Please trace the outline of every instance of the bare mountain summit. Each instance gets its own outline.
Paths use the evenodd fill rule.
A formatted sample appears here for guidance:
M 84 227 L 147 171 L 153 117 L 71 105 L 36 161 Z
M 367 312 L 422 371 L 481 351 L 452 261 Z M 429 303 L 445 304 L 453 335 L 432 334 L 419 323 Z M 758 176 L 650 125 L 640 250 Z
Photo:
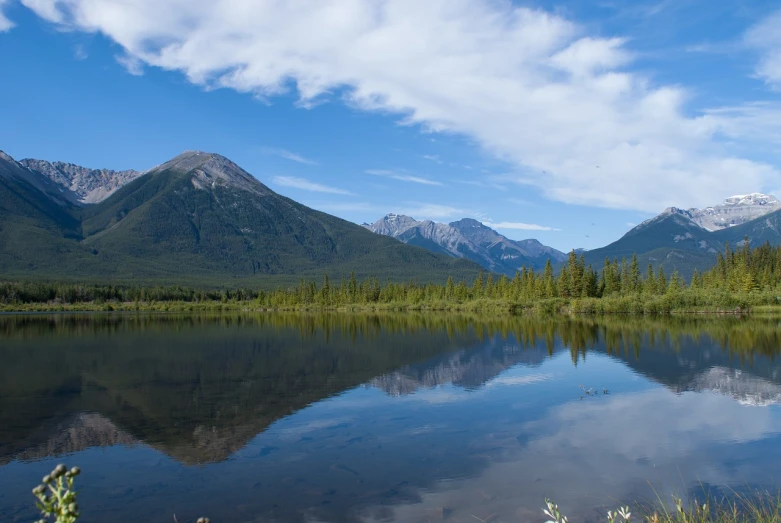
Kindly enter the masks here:
M 702 209 L 690 208 L 684 213 L 695 223 L 709 231 L 715 231 L 743 224 L 757 218 L 781 209 L 781 202 L 773 196 L 760 193 L 753 193 L 744 195 L 736 195 L 725 199 L 722 203 Z
M 435 222 L 428 220 L 418 221 L 411 217 L 391 213 L 372 224 L 362 224 L 368 229 L 376 233 L 393 237 L 405 243 L 425 248 L 431 251 L 474 261 L 488 270 L 506 274 L 512 276 L 524 266 L 541 270 L 550 259 L 554 263 L 566 259 L 566 255 L 533 239 L 518 241 L 509 239 L 474 219 L 464 219 L 447 224 Z
M 73 203 L 80 204 L 93 204 L 103 201 L 120 188 L 138 177 L 144 173 L 133 170 L 116 171 L 107 169 L 92 169 L 64 162 L 51 162 L 33 159 L 23 159 L 18 163 L 26 168 L 47 178 L 56 184 L 64 197 Z

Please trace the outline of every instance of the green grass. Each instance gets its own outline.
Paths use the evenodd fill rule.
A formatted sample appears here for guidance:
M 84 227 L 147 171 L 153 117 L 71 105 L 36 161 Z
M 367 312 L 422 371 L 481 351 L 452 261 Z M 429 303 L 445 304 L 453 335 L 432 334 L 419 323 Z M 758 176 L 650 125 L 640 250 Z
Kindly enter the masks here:
M 686 506 L 680 498 L 673 496 L 671 505 L 658 497 L 653 503 L 637 503 L 634 508 L 627 506 L 608 511 L 606 518 L 607 523 L 626 523 L 634 521 L 643 521 L 652 523 L 781 523 L 781 493 L 774 495 L 757 492 L 749 496 L 733 493 L 733 496 L 720 499 L 709 498 L 702 502 L 695 501 Z M 557 505 L 546 499 L 546 506 L 543 510 L 553 523 L 566 523 L 569 519 L 561 513 Z

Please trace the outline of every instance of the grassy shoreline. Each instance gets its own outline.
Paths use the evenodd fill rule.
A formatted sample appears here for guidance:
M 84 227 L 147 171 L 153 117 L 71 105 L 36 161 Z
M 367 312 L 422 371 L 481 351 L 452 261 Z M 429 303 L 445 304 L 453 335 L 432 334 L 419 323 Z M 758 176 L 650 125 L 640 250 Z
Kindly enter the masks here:
M 587 299 L 573 300 L 553 299 L 519 303 L 505 300 L 494 300 L 484 299 L 465 302 L 403 303 L 405 302 L 338 304 L 306 304 L 270 306 L 251 300 L 188 302 L 190 301 L 100 302 L 59 303 L 55 302 L 39 303 L 0 304 L 0 313 L 51 312 L 431 312 L 484 313 L 510 315 L 685 315 L 694 314 L 717 315 L 781 314 L 781 305 L 741 306 L 725 306 L 717 304 L 686 305 L 682 306 L 650 300 L 623 299 L 619 300 L 601 299 Z

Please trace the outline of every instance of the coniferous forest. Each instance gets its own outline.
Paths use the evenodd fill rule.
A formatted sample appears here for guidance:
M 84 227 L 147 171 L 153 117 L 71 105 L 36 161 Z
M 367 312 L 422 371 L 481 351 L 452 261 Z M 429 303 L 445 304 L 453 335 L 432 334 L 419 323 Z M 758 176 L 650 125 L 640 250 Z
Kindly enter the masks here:
M 600 269 L 586 264 L 582 255 L 571 252 L 567 261 L 555 272 L 550 260 L 542 271 L 524 268 L 516 273 L 514 279 L 483 272 L 472 282 L 449 280 L 445 285 L 412 281 L 405 283 L 382 282 L 375 277 L 358 281 L 354 275 L 334 282 L 326 274 L 320 282 L 302 279 L 297 286 L 272 290 L 246 288 L 230 289 L 202 289 L 173 286 L 138 287 L 113 285 L 6 282 L 0 284 L 0 307 L 4 310 L 182 310 L 247 309 L 348 308 L 415 310 L 503 310 L 507 312 L 642 313 L 745 311 L 758 306 L 781 305 L 781 247 L 768 244 L 753 248 L 745 241 L 738 249 L 726 244 L 725 252 L 717 254 L 715 266 L 700 274 L 695 271 L 689 282 L 675 272 L 667 274 L 660 268 L 640 267 L 635 256 L 628 260 L 606 260 Z

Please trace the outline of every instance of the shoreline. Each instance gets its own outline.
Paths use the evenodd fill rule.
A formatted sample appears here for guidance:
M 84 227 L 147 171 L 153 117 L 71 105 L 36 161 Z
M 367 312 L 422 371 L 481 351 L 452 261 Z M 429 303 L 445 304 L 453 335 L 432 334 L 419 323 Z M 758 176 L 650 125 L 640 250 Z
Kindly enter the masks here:
M 662 310 L 612 310 L 608 308 L 585 306 L 577 302 L 557 303 L 542 302 L 521 304 L 503 301 L 486 301 L 470 303 L 444 304 L 414 304 L 392 303 L 387 304 L 305 305 L 270 307 L 252 301 L 230 302 L 193 302 L 171 301 L 167 302 L 88 302 L 71 304 L 51 303 L 34 303 L 15 305 L 10 304 L 0 305 L 0 314 L 49 313 L 96 313 L 100 312 L 177 313 L 196 313 L 201 312 L 228 313 L 323 312 L 355 313 L 388 312 L 403 313 L 407 312 L 426 313 L 470 313 L 499 314 L 509 316 L 597 316 L 603 315 L 622 316 L 713 315 L 718 316 L 741 316 L 753 314 L 781 314 L 781 306 L 768 305 L 745 308 L 741 307 L 731 308 L 708 305 L 697 307 L 685 307 Z

